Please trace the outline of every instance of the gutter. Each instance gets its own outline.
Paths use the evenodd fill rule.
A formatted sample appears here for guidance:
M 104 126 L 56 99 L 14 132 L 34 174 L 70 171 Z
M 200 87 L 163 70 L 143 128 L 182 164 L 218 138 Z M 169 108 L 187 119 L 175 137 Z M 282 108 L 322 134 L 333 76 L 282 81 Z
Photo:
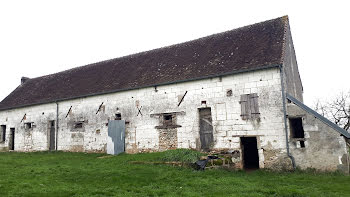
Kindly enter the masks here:
M 283 70 L 283 66 L 281 65 L 280 64 L 280 69 L 281 87 L 283 108 L 283 114 L 285 127 L 286 145 L 287 152 L 287 156 L 291 159 L 294 171 L 296 168 L 295 160 L 294 158 L 291 154 L 289 150 L 288 130 L 287 120 L 286 103 L 286 96 L 284 84 Z

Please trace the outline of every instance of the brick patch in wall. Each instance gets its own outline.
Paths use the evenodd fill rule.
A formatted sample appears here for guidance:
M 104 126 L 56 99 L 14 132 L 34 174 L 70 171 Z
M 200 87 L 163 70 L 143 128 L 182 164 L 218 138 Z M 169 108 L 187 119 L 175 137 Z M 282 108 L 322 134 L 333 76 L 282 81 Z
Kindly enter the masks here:
M 177 147 L 178 142 L 177 137 L 177 129 L 159 129 L 159 150 L 161 151 L 171 149 L 176 149 Z

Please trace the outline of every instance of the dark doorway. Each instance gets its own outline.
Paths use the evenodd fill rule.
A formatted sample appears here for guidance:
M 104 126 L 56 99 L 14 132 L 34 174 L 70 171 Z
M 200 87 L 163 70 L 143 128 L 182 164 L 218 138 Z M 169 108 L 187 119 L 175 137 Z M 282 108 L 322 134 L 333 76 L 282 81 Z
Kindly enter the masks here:
M 243 158 L 244 169 L 258 169 L 259 167 L 259 159 L 257 146 L 257 142 L 256 137 L 241 137 L 241 142 Z
M 15 128 L 10 128 L 9 144 L 9 150 L 14 150 L 15 144 Z
M 49 133 L 50 138 L 49 139 L 49 149 L 50 151 L 55 150 L 55 121 L 50 121 L 49 123 L 50 131 L 50 135 Z
M 199 120 L 200 128 L 200 135 L 201 149 L 205 151 L 208 151 L 213 142 L 213 128 L 212 123 L 211 108 L 201 108 L 203 109 L 199 109 L 199 114 L 200 122 Z

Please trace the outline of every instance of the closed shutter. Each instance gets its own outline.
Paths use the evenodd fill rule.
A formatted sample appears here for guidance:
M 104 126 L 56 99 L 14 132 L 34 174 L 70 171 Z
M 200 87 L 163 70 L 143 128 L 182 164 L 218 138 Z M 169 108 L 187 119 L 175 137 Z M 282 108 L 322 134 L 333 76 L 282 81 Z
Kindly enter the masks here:
M 260 116 L 258 101 L 258 97 L 257 93 L 252 93 L 254 94 L 247 94 L 241 95 L 240 103 L 241 105 L 241 114 L 242 120 L 254 119 L 258 119 Z
M 246 120 L 250 118 L 250 107 L 248 101 L 249 103 L 249 96 L 246 94 L 242 95 L 241 96 L 240 102 L 241 106 L 241 114 L 242 120 Z
M 250 94 L 249 97 L 250 104 L 251 114 L 252 119 L 258 119 L 260 117 L 259 106 L 258 101 L 258 97 L 257 93 L 252 93 L 254 94 Z

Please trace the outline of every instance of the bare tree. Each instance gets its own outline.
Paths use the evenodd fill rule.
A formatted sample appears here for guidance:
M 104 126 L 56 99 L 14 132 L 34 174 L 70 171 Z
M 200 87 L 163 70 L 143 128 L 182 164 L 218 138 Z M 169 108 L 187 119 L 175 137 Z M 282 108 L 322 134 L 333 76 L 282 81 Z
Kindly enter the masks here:
M 323 116 L 326 116 L 327 111 L 326 108 L 325 103 L 319 99 L 315 102 L 313 109 L 314 107 L 315 112 L 316 111 Z
M 330 101 L 326 102 L 318 100 L 315 104 L 314 109 L 319 113 L 341 127 L 345 130 L 349 131 L 350 129 L 350 92 L 346 94 L 342 92 Z

